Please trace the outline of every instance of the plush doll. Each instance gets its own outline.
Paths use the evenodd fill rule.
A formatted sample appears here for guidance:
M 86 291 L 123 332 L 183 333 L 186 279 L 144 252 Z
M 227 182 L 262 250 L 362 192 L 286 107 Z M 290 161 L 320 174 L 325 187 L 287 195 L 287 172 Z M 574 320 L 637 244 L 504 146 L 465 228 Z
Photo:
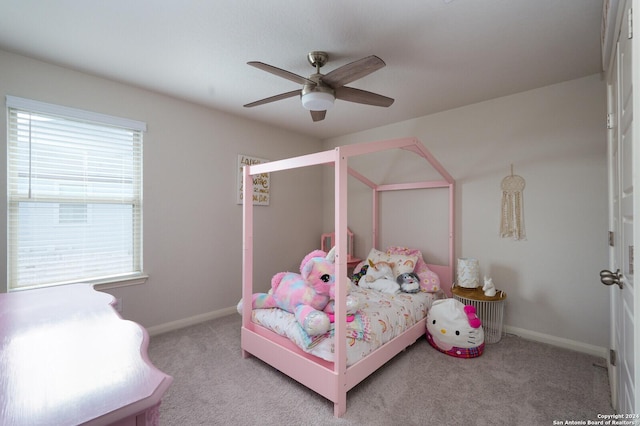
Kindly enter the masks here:
M 361 277 L 358 283 L 358 287 L 377 290 L 384 293 L 392 294 L 396 294 L 400 292 L 400 285 L 394 280 L 393 269 L 394 264 L 382 261 L 375 263 L 369 259 L 368 261 L 369 265 L 365 275 Z
M 466 305 L 455 299 L 442 299 L 434 301 L 427 316 L 426 337 L 431 346 L 444 353 L 455 357 L 466 358 L 478 357 L 484 352 L 484 335 L 480 319 L 476 315 L 476 310 L 474 306 Z
M 272 286 L 268 293 L 255 293 L 252 298 L 252 305 L 253 309 L 268 308 L 279 308 L 294 314 L 296 319 L 309 336 L 313 336 L 323 334 L 329 331 L 331 320 L 329 315 L 334 316 L 334 304 L 330 303 L 335 297 L 335 252 L 333 248 L 328 254 L 320 250 L 316 250 L 308 254 L 302 261 L 300 267 L 300 274 L 289 272 L 281 272 L 273 276 L 271 283 Z M 357 301 L 348 296 L 347 304 L 352 314 L 357 308 Z
M 412 272 L 410 273 L 404 273 L 399 275 L 396 280 L 400 287 L 401 291 L 408 293 L 416 293 L 420 291 L 420 279 L 417 274 Z

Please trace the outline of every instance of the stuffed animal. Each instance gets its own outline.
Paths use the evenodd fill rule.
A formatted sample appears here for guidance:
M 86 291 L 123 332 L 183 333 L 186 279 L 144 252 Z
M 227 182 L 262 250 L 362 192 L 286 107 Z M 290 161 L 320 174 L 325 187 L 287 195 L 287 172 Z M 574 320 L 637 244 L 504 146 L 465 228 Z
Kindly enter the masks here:
M 368 268 L 365 275 L 361 277 L 358 283 L 358 287 L 377 290 L 384 293 L 395 294 L 400 293 L 400 285 L 394 280 L 393 269 L 394 264 L 383 261 L 375 263 L 372 260 L 368 259 Z
M 404 273 L 399 275 L 396 279 L 397 283 L 399 284 L 400 288 L 403 292 L 410 293 L 416 293 L 420 291 L 420 279 L 417 274 L 412 272 L 410 273 Z
M 313 336 L 323 334 L 329 331 L 331 321 L 328 314 L 334 314 L 334 304 L 330 303 L 335 295 L 335 249 L 332 249 L 328 254 L 321 250 L 316 250 L 305 256 L 300 265 L 300 274 L 289 272 L 281 272 L 273 276 L 271 283 L 272 287 L 268 293 L 255 293 L 252 298 L 252 305 L 253 309 L 268 308 L 279 308 L 294 314 L 296 319 L 309 336 Z M 348 297 L 347 304 L 350 310 L 348 313 L 354 313 L 358 305 L 357 300 Z
M 367 270 L 368 272 L 369 265 L 367 264 L 360 264 L 362 265 L 358 271 L 357 272 L 355 271 L 359 268 L 357 266 L 354 270 L 353 276 L 352 274 L 351 278 L 351 281 L 356 285 L 358 285 L 361 278 L 366 275 Z
M 405 247 L 391 246 L 387 248 L 387 254 L 391 255 L 396 254 L 396 255 L 413 256 L 417 258 L 413 272 L 419 277 L 421 290 L 432 293 L 441 292 L 440 281 L 439 276 L 433 271 L 429 269 L 423 258 L 422 252 L 416 249 L 410 249 Z
M 463 358 L 471 358 L 480 356 L 484 349 L 484 335 L 481 320 L 477 317 L 475 306 L 466 305 L 455 299 L 442 299 L 434 301 L 427 316 L 426 335 L 428 342 L 436 349 L 448 355 Z

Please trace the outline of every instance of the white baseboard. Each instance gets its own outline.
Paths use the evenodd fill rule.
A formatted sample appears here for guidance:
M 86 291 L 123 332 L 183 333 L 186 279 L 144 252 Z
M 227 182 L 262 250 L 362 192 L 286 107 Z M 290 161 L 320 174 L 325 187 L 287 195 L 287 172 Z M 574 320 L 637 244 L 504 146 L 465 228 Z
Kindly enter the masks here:
M 537 332 L 510 326 L 505 326 L 506 333 L 515 335 L 525 339 L 548 344 L 559 347 L 607 359 L 609 355 L 609 350 L 606 348 L 571 340 Z
M 607 359 L 610 351 L 606 348 L 554 336 L 516 327 L 505 325 L 504 329 L 506 333 L 515 335 L 525 339 L 548 344 L 559 347 Z M 151 327 L 147 329 L 150 336 L 157 335 L 186 327 L 236 313 L 238 309 L 234 306 L 210 312 Z
M 237 313 L 236 306 L 226 308 L 178 320 L 147 328 L 148 335 L 153 336 L 179 329 L 193 325 L 210 320 Z

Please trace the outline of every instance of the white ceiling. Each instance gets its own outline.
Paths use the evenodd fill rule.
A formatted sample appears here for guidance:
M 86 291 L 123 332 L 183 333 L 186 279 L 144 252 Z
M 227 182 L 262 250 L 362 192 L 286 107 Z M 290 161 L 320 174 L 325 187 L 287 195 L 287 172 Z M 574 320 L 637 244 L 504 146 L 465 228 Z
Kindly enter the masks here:
M 603 0 L 299 0 L 28 0 L 0 0 L 0 48 L 119 81 L 125 82 L 322 139 L 387 124 L 601 72 L 600 27 Z M 374 53 L 386 62 L 386 67 L 348 85 L 394 98 L 396 102 L 387 109 L 337 100 L 324 121 L 314 123 L 296 97 L 252 108 L 242 108 L 246 103 L 299 88 L 298 84 L 246 65 L 247 61 L 261 61 L 306 77 L 315 72 L 305 57 L 312 49 L 329 52 L 329 60 L 322 73 Z

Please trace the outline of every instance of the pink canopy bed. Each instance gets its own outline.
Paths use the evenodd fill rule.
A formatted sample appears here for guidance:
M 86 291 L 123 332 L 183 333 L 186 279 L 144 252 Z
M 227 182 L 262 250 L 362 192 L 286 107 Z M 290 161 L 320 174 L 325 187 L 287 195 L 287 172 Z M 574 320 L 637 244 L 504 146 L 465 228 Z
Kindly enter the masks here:
M 242 314 L 241 345 L 244 357 L 255 356 L 333 402 L 335 416 L 340 418 L 346 411 L 347 392 L 407 347 L 425 335 L 425 324 L 426 312 L 434 296 L 430 293 L 404 294 L 393 299 L 402 305 L 398 309 L 404 312 L 411 311 L 413 316 L 410 320 L 403 320 L 407 325 L 398 329 L 393 335 L 380 339 L 376 338 L 377 346 L 360 351 L 363 356 L 348 361 L 348 346 L 353 346 L 352 330 L 348 328 L 346 299 L 348 291 L 353 285 L 347 277 L 348 260 L 347 249 L 347 186 L 348 176 L 353 177 L 372 190 L 373 207 L 372 240 L 374 247 L 379 243 L 379 195 L 382 191 L 443 189 L 448 190 L 448 265 L 437 265 L 426 262 L 429 269 L 438 275 L 442 290 L 449 293 L 453 277 L 454 253 L 454 217 L 455 183 L 452 177 L 424 146 L 415 137 L 342 146 L 331 150 L 297 157 L 244 167 L 243 242 L 243 276 L 241 309 Z M 314 355 L 312 351 L 305 350 L 289 338 L 275 332 L 264 326 L 265 321 L 257 320 L 252 308 L 254 251 L 253 246 L 253 203 L 246 200 L 252 200 L 254 175 L 323 164 L 334 166 L 335 180 L 335 216 L 336 320 L 331 341 L 331 358 Z M 424 160 L 425 167 L 436 171 L 440 178 L 435 180 L 390 184 L 377 184 L 349 166 L 349 159 L 356 156 L 399 149 L 405 150 Z M 364 295 L 372 306 L 378 302 L 378 295 L 372 292 Z M 385 298 L 384 305 L 390 305 Z

